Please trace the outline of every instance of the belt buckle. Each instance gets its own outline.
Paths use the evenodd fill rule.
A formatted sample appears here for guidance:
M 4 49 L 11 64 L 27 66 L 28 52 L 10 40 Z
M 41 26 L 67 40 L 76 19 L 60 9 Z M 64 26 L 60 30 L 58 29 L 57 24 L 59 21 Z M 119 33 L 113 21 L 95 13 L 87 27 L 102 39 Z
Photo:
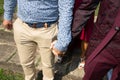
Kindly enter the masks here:
M 33 28 L 38 28 L 37 25 L 38 25 L 39 27 L 39 23 L 34 23 L 32 25 Z M 48 24 L 46 23 L 40 23 L 40 24 L 44 24 L 42 25 L 44 28 L 48 28 Z
M 33 23 L 32 27 L 35 28 L 37 28 L 37 24 L 35 23 Z

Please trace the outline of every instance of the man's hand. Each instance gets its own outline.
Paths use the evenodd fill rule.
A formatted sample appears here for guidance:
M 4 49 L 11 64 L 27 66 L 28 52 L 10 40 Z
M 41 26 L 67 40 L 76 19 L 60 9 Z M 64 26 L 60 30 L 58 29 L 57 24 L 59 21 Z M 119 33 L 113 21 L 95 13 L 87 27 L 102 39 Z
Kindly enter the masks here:
M 55 56 L 60 56 L 64 54 L 62 53 L 64 52 L 60 51 L 54 47 L 54 44 L 58 41 L 56 40 L 51 43 L 51 47 L 49 48 L 51 48 L 53 53 Z
M 3 23 L 3 27 L 6 29 L 11 30 L 13 26 L 12 25 L 12 21 L 10 20 L 4 20 Z

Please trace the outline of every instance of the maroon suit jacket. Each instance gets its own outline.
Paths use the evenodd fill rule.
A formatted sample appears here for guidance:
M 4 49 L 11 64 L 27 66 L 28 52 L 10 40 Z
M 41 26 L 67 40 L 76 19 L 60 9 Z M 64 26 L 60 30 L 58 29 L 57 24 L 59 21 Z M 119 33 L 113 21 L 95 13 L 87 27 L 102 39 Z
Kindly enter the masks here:
M 92 33 L 90 42 L 87 52 L 87 54 L 93 53 L 92 52 L 98 45 L 103 39 L 111 28 L 114 23 L 114 21 L 117 15 L 117 13 L 120 7 L 120 0 L 83 0 L 83 1 L 79 7 L 79 8 L 75 13 L 75 14 L 72 27 L 72 36 L 75 37 L 77 35 L 81 32 L 82 28 L 86 23 L 87 21 L 90 17 L 90 16 L 95 10 L 99 3 L 100 1 L 100 5 L 99 12 L 97 20 L 96 25 L 93 30 L 93 35 Z M 111 41 L 107 46 L 105 49 L 110 53 L 116 57 L 120 57 L 120 32 L 117 33 L 117 34 Z
M 84 28 L 84 30 L 83 28 L 80 34 L 80 36 L 78 36 L 80 40 L 85 40 L 83 41 L 89 42 L 89 41 L 92 31 L 94 24 L 94 15 L 93 13 L 87 22 Z M 75 0 L 75 2 L 73 12 L 74 14 L 72 15 L 74 15 L 77 9 L 78 9 L 82 2 L 82 0 Z

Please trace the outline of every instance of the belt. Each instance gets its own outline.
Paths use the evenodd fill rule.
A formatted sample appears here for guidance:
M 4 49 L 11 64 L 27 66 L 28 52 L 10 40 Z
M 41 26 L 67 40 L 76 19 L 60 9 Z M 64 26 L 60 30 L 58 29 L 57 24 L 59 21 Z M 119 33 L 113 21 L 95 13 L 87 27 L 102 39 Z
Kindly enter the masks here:
M 31 23 L 25 22 L 29 27 L 36 28 L 43 28 L 41 27 L 47 28 L 51 26 L 53 24 L 57 22 L 58 21 L 54 21 L 50 22 L 43 22 L 35 23 Z

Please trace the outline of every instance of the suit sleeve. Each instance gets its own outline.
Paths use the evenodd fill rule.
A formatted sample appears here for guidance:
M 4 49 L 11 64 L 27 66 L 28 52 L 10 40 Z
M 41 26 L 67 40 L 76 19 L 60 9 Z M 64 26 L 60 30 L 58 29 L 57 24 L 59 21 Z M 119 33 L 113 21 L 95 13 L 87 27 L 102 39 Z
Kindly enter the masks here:
M 77 10 L 76 11 L 74 15 L 74 17 L 72 27 L 72 37 L 75 38 L 78 34 L 79 36 L 79 32 L 80 33 L 82 29 L 85 25 L 88 20 L 97 7 L 100 1 L 101 0 L 83 0 L 81 4 Z

